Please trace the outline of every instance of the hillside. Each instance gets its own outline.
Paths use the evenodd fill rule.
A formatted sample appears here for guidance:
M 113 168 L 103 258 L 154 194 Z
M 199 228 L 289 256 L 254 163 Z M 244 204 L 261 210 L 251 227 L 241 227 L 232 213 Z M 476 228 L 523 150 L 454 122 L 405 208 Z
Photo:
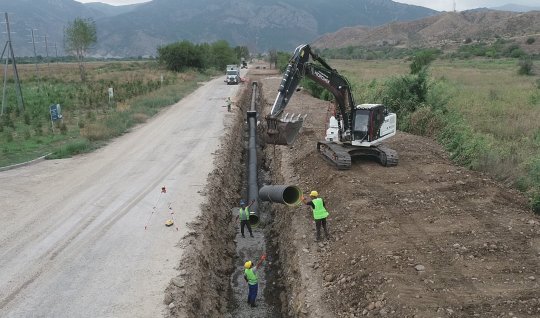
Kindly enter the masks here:
M 449 12 L 409 22 L 397 22 L 374 28 L 367 28 L 363 26 L 348 28 L 343 28 L 336 32 L 327 34 L 314 41 L 313 46 L 319 48 L 337 48 L 351 46 L 395 45 L 405 47 L 432 46 L 442 46 L 454 42 L 460 42 L 467 38 L 475 39 L 492 39 L 498 37 L 508 38 L 540 35 L 540 11 L 521 13 L 502 11 L 488 10 L 484 11 Z
M 248 46 L 252 52 L 262 52 L 272 48 L 289 51 L 300 43 L 309 42 L 328 32 L 334 32 L 343 27 L 357 25 L 378 26 L 394 21 L 409 21 L 436 14 L 436 11 L 421 7 L 402 4 L 388 0 L 313 0 L 308 2 L 303 0 L 155 0 L 135 6 L 123 6 L 114 8 L 101 4 L 82 4 L 73 0 L 0 0 L 0 11 L 9 11 L 13 35 L 15 54 L 21 56 L 33 56 L 32 47 L 27 36 L 29 28 L 38 29 L 39 36 L 49 34 L 49 42 L 55 42 L 62 48 L 63 29 L 67 23 L 76 17 L 91 18 L 97 22 L 98 42 L 90 54 L 98 56 L 124 56 L 155 55 L 157 45 L 183 40 L 195 42 L 209 42 L 221 39 L 227 40 L 232 46 L 241 45 Z M 36 48 L 39 55 L 45 55 L 45 49 L 40 45 Z

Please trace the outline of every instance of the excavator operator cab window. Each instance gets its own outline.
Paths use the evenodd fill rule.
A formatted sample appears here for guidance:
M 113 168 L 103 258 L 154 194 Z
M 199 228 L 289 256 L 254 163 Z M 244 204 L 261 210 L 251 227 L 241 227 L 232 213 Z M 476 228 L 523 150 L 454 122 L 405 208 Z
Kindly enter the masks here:
M 368 130 L 369 116 L 370 112 L 367 110 L 357 110 L 355 115 L 354 124 L 354 131 L 363 132 L 367 132 Z
M 365 109 L 357 109 L 355 112 L 353 126 L 353 130 L 354 138 L 355 140 L 362 139 L 368 141 L 368 135 L 369 127 L 370 111 Z

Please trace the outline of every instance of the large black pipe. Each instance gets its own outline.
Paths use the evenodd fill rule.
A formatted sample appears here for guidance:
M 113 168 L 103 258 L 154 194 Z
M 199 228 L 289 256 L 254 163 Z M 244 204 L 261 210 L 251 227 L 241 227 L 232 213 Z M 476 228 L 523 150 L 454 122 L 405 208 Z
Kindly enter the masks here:
M 257 128 L 257 120 L 256 103 L 258 92 L 258 82 L 252 82 L 252 93 L 251 106 L 247 113 L 249 131 L 248 150 L 248 198 L 249 202 L 254 201 L 253 205 L 250 208 L 250 216 L 249 220 L 252 225 L 256 225 L 259 223 L 258 204 L 258 195 L 257 158 L 256 136 Z
M 259 198 L 263 201 L 267 201 L 276 203 L 280 203 L 292 206 L 296 205 L 300 202 L 302 193 L 300 189 L 296 186 L 280 185 L 267 185 L 262 187 L 259 191 Z

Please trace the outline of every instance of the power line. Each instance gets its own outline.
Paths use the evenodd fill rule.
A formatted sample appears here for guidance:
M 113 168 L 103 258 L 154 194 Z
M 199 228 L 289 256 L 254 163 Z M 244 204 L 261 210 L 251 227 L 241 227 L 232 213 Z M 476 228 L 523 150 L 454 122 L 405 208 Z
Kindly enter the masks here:
M 38 61 L 36 52 L 36 48 L 35 44 L 36 44 L 35 40 L 35 36 L 34 31 L 37 31 L 37 29 L 30 29 L 31 33 L 31 41 L 33 42 L 29 42 L 33 45 L 34 59 L 35 57 L 35 64 L 36 76 L 39 80 L 39 74 Z
M 15 79 L 15 83 L 17 92 L 17 99 L 18 105 L 21 111 L 24 111 L 24 101 L 21 87 L 17 68 L 15 55 L 13 49 L 11 38 L 11 33 L 8 14 L 7 12 L 4 12 L 5 18 L 6 30 L 8 40 L 6 42 L 0 58 L 2 60 L 7 49 L 8 51 L 8 56 L 6 56 L 5 72 L 4 81 L 4 87 L 2 101 L 2 106 L 0 114 L 3 114 L 5 101 L 5 90 L 7 79 L 7 69 L 10 59 L 13 66 L 13 71 Z

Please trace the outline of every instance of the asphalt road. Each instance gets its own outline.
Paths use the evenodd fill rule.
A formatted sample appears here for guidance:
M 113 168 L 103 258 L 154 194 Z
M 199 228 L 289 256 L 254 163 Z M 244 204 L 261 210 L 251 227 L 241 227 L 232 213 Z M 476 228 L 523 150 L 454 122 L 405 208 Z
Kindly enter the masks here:
M 182 248 L 177 244 L 186 232 L 186 223 L 192 221 L 200 213 L 199 206 L 204 198 L 200 192 L 204 187 L 208 173 L 212 170 L 213 154 L 219 147 L 219 140 L 232 117 L 224 107 L 226 97 L 235 95 L 239 86 L 226 86 L 221 77 L 206 84 L 178 103 L 166 109 L 148 122 L 93 153 L 69 159 L 48 161 L 0 173 L 0 317 L 159 317 L 164 313 L 163 292 L 171 278 L 177 275 L 176 267 L 182 256 Z M 164 223 L 170 216 L 171 209 L 174 213 L 175 225 L 167 228 Z M 166 186 L 167 192 L 161 193 L 161 186 Z

